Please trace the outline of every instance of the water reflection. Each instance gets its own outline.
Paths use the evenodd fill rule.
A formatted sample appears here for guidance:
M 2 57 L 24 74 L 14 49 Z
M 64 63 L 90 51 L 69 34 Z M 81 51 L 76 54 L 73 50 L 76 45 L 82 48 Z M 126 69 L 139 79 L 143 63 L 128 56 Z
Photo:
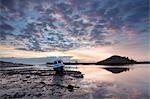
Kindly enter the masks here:
M 61 98 L 63 94 L 62 90 L 59 89 L 61 88 L 61 89 L 65 86 L 63 86 L 64 82 L 63 78 L 64 80 L 64 77 L 59 75 L 54 75 L 52 79 L 52 90 L 51 88 L 52 92 L 51 94 L 55 96 L 59 96 Z
M 58 75 L 54 75 L 52 80 L 52 84 L 59 85 L 63 85 L 64 81 L 63 78 L 63 76 Z
M 150 97 L 150 93 L 149 95 L 150 90 L 148 86 L 149 86 L 150 82 L 149 80 L 147 80 L 149 73 L 149 65 L 143 65 L 139 64 L 141 65 L 125 66 L 120 67 L 108 66 L 89 66 L 85 67 L 81 66 L 78 68 L 85 76 L 81 83 L 81 87 L 85 89 L 89 94 L 92 94 L 93 98 L 97 98 L 96 99 L 101 97 L 102 98 L 127 99 L 149 99 Z
M 102 68 L 115 74 L 117 74 L 123 72 L 129 71 L 130 69 L 126 67 L 120 68 L 122 67 L 104 67 L 106 68 Z

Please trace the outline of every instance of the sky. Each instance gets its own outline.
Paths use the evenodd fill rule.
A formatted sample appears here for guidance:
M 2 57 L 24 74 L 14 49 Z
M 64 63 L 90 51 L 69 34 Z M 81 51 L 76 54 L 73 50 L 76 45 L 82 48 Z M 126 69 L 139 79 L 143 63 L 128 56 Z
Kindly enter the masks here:
M 136 60 L 150 60 L 150 54 L 148 53 L 150 49 L 149 38 L 150 38 L 149 29 L 149 25 L 150 21 L 149 14 L 150 10 L 149 4 L 149 0 L 0 0 L 0 58 L 12 57 L 23 58 L 31 58 L 61 56 L 70 56 L 74 59 L 77 59 L 83 61 L 98 61 L 106 58 L 112 55 L 116 55 L 127 56 Z

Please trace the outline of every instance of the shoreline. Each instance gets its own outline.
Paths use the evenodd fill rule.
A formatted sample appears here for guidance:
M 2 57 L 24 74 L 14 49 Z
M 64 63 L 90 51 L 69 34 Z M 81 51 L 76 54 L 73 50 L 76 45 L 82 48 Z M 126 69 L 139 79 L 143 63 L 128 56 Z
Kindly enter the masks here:
M 84 77 L 82 73 L 79 71 L 73 71 L 65 70 L 63 75 L 61 75 L 55 74 L 55 71 L 50 69 L 48 70 L 42 70 L 32 66 L 29 68 L 25 68 L 15 69 L 14 63 L 5 63 L 5 68 L 2 66 L 0 66 L 0 97 L 1 99 L 16 98 L 23 98 L 28 99 L 37 98 L 56 99 L 60 97 L 60 96 L 66 98 L 73 94 L 75 95 L 80 93 L 83 92 L 81 88 L 79 87 L 78 82 Z M 16 64 L 17 67 L 29 67 L 28 65 L 22 64 L 20 65 Z M 9 69 L 9 67 L 14 67 L 14 69 Z M 4 65 L 4 63 L 2 64 Z M 4 68 L 1 68 L 2 67 Z M 78 90 L 79 89 L 81 90 Z
M 66 99 L 74 98 L 77 99 L 87 99 L 89 94 L 93 94 L 93 96 L 97 98 L 102 97 L 107 97 L 107 94 L 112 94 L 111 98 L 113 95 L 117 95 L 117 96 L 121 95 L 120 92 L 115 94 L 111 93 L 113 91 L 109 90 L 105 92 L 106 89 L 112 88 L 111 84 L 116 86 L 117 83 L 109 82 L 111 78 L 112 77 L 116 77 L 123 74 L 123 75 L 127 73 L 132 71 L 133 69 L 129 67 L 117 66 L 119 67 L 109 66 L 93 68 L 89 68 L 87 65 L 88 68 L 81 67 L 88 71 L 91 71 L 91 73 L 86 72 L 81 69 L 77 69 L 80 71 L 77 71 L 65 70 L 64 75 L 59 75 L 55 74 L 55 71 L 50 68 L 38 68 L 43 66 L 41 65 L 35 66 L 35 65 L 30 67 L 25 65 L 23 69 L 21 64 L 21 68 L 12 67 L 10 70 L 9 66 L 12 64 L 10 64 L 5 68 L 1 68 L 0 71 L 0 99 L 18 98 L 29 99 L 33 99 L 33 98 L 37 99 L 41 98 L 48 99 L 61 99 L 59 98 Z M 106 82 L 104 77 L 106 77 L 107 79 L 108 74 L 110 75 Z M 96 78 L 98 81 L 94 82 Z M 93 80 L 91 80 L 91 76 L 92 77 Z M 92 76 L 93 74 L 96 76 Z M 126 73 L 122 73 L 125 72 L 127 72 Z M 118 88 L 119 87 L 115 88 L 118 89 Z M 93 93 L 90 92 L 93 91 Z

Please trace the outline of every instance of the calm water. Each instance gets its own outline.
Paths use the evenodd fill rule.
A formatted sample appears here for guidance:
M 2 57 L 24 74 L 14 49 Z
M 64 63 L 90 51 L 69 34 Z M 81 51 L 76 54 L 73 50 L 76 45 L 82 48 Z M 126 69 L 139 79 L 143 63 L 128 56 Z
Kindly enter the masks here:
M 88 66 L 78 66 L 77 70 L 81 71 L 84 75 L 84 79 L 80 81 L 80 87 L 86 90 L 88 94 L 90 99 L 94 99 L 99 97 L 104 98 L 124 99 L 150 99 L 150 78 L 149 80 L 150 72 L 150 65 L 141 64 L 139 65 L 125 66 L 121 68 L 112 66 L 113 67 L 100 66 L 96 66 L 92 65 Z

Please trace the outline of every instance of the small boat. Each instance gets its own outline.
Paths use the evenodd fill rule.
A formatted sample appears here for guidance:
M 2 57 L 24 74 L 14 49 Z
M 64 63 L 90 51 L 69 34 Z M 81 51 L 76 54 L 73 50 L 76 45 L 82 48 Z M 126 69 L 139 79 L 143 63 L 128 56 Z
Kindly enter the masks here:
M 64 70 L 64 64 L 62 60 L 60 59 L 58 59 L 53 62 L 53 68 L 55 72 L 56 70 L 56 74 L 62 74 Z

